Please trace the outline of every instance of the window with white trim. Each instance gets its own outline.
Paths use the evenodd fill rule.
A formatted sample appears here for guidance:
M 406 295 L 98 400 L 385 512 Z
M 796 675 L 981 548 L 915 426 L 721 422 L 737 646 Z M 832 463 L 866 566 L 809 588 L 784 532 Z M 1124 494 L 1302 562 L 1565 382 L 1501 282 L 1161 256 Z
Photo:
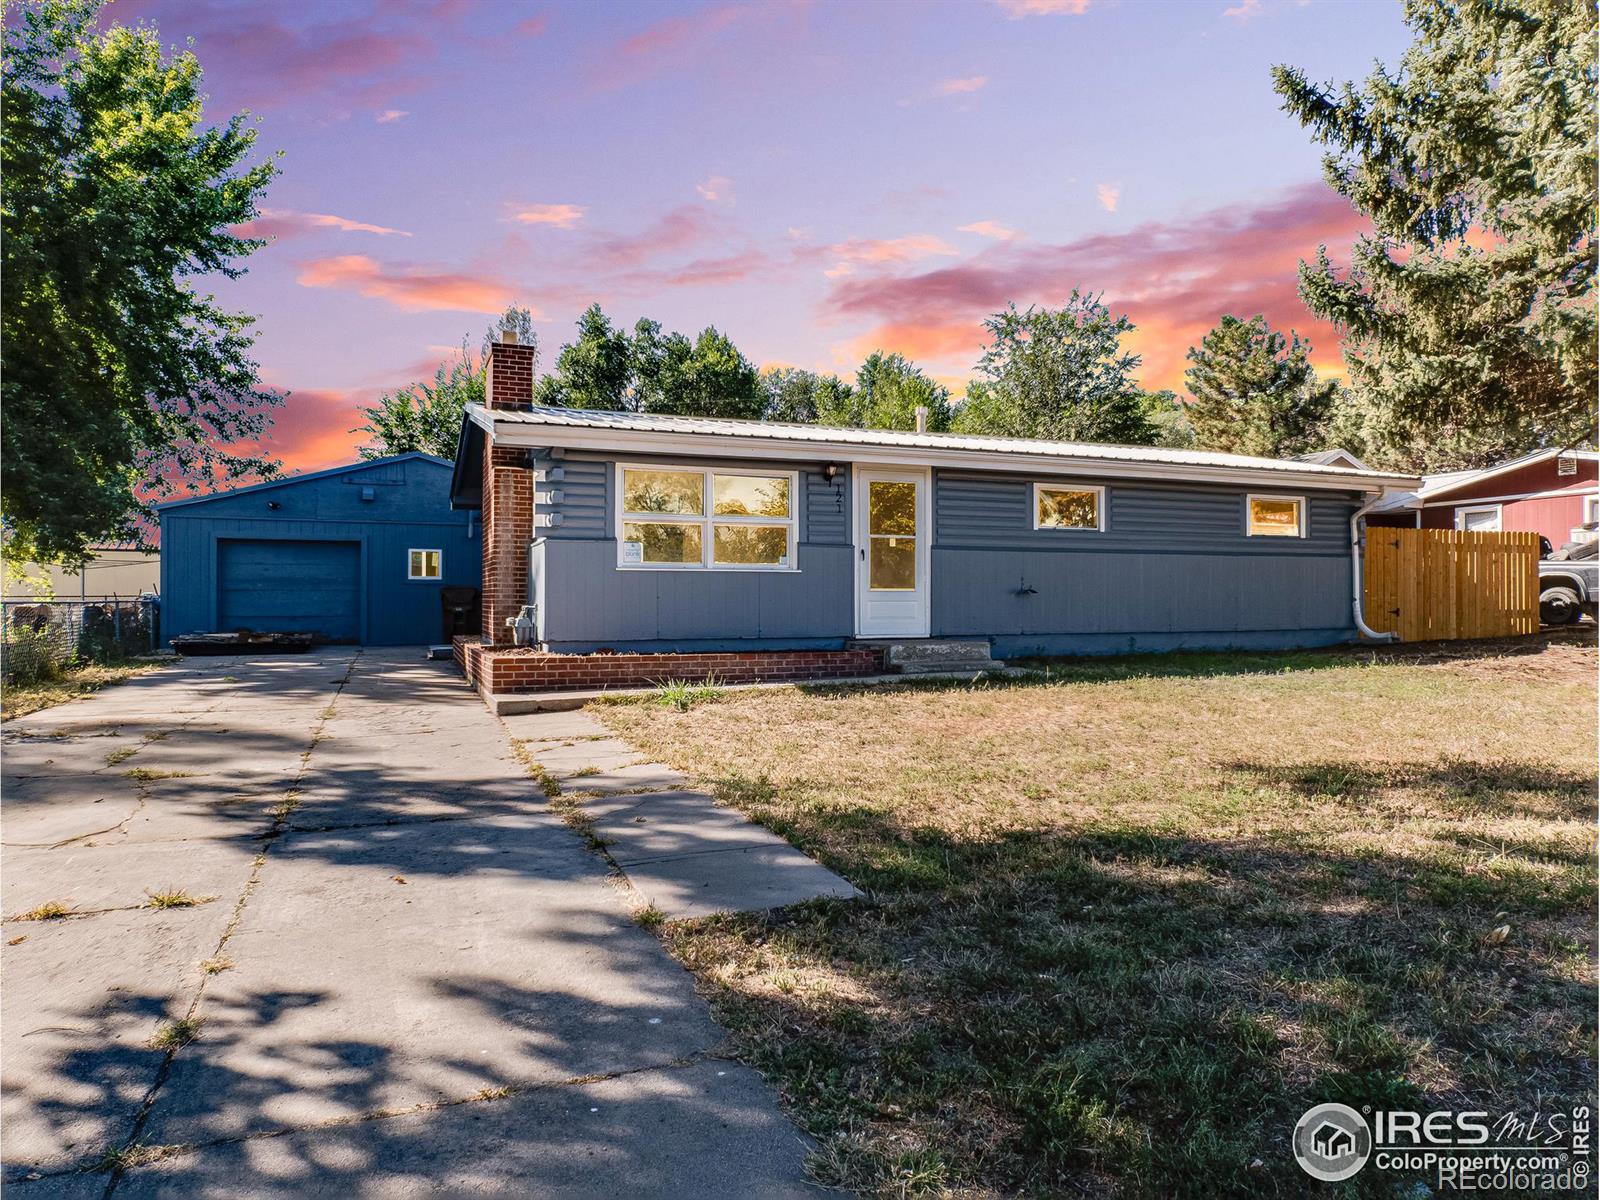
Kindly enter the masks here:
M 410 549 L 408 553 L 408 580 L 436 580 L 442 577 L 442 551 L 437 549 Z
M 619 464 L 617 470 L 617 531 L 619 567 L 651 569 L 793 570 L 796 561 L 798 473 L 754 469 L 737 470 Z
M 1037 483 L 1033 484 L 1033 498 L 1034 530 L 1050 529 L 1099 531 L 1104 529 L 1104 488 L 1098 486 Z
M 1600 494 L 1583 496 L 1582 501 L 1582 517 L 1581 524 L 1587 525 L 1600 523 Z
M 1501 506 L 1496 504 L 1479 506 L 1457 507 L 1455 515 L 1456 530 L 1476 532 L 1501 531 Z
M 1302 538 L 1306 536 L 1306 502 L 1304 496 L 1249 494 L 1246 498 L 1246 534 L 1250 536 Z

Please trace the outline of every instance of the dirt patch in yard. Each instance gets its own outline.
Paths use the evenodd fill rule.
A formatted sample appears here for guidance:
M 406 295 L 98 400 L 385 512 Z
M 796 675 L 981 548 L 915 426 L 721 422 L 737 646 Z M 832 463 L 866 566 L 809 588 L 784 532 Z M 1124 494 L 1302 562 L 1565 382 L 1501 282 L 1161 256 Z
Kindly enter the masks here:
M 694 776 L 864 889 L 866 900 L 667 925 L 663 936 L 699 979 L 747 1061 L 763 1070 L 822 1144 L 813 1165 L 820 1178 L 879 1195 L 1298 1195 L 1306 1183 L 1288 1150 L 1294 1120 L 1314 1102 L 1549 1112 L 1595 1100 L 1595 649 L 1587 626 L 1523 641 L 1284 654 L 1212 655 L 1047 663 L 1034 681 L 730 693 L 681 713 L 653 703 L 602 707 L 599 716 L 650 755 Z M 1369 1170 L 1352 1182 L 1358 1193 L 1394 1195 L 1396 1176 Z

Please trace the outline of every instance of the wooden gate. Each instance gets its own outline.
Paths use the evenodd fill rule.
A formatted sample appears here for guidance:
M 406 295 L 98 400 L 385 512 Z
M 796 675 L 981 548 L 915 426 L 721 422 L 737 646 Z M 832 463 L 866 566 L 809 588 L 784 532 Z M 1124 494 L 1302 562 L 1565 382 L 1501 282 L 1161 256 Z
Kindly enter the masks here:
M 1538 534 L 1530 532 L 1477 532 L 1369 527 L 1366 534 L 1364 608 L 1365 623 L 1377 632 L 1397 632 L 1402 641 L 1498 637 L 1528 634 L 1539 630 Z

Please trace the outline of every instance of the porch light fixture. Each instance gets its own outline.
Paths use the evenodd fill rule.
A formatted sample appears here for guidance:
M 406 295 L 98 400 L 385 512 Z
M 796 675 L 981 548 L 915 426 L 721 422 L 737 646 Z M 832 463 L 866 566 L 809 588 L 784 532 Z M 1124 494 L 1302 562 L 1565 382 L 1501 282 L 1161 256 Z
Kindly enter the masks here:
M 830 483 L 834 482 L 841 472 L 839 465 L 835 463 L 827 463 L 822 470 L 826 481 Z

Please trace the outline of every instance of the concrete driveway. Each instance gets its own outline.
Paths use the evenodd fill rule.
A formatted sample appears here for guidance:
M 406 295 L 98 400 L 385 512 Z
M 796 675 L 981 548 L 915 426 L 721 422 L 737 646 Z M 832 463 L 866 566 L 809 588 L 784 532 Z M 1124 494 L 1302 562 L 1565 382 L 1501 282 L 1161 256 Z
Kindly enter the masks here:
M 408 650 L 190 661 L 4 727 L 3 1186 L 20 1200 L 67 1196 L 674 1196 L 810 1195 L 800 1168 L 807 1147 L 757 1075 L 717 1056 L 721 1035 L 683 971 L 631 919 L 603 864 L 554 816 L 513 755 L 506 731 L 449 668 Z M 57 920 L 15 919 L 53 901 L 74 911 Z M 200 904 L 155 909 L 150 896 L 180 892 Z M 125 1152 L 100 1174 L 80 1170 L 111 1151 Z

